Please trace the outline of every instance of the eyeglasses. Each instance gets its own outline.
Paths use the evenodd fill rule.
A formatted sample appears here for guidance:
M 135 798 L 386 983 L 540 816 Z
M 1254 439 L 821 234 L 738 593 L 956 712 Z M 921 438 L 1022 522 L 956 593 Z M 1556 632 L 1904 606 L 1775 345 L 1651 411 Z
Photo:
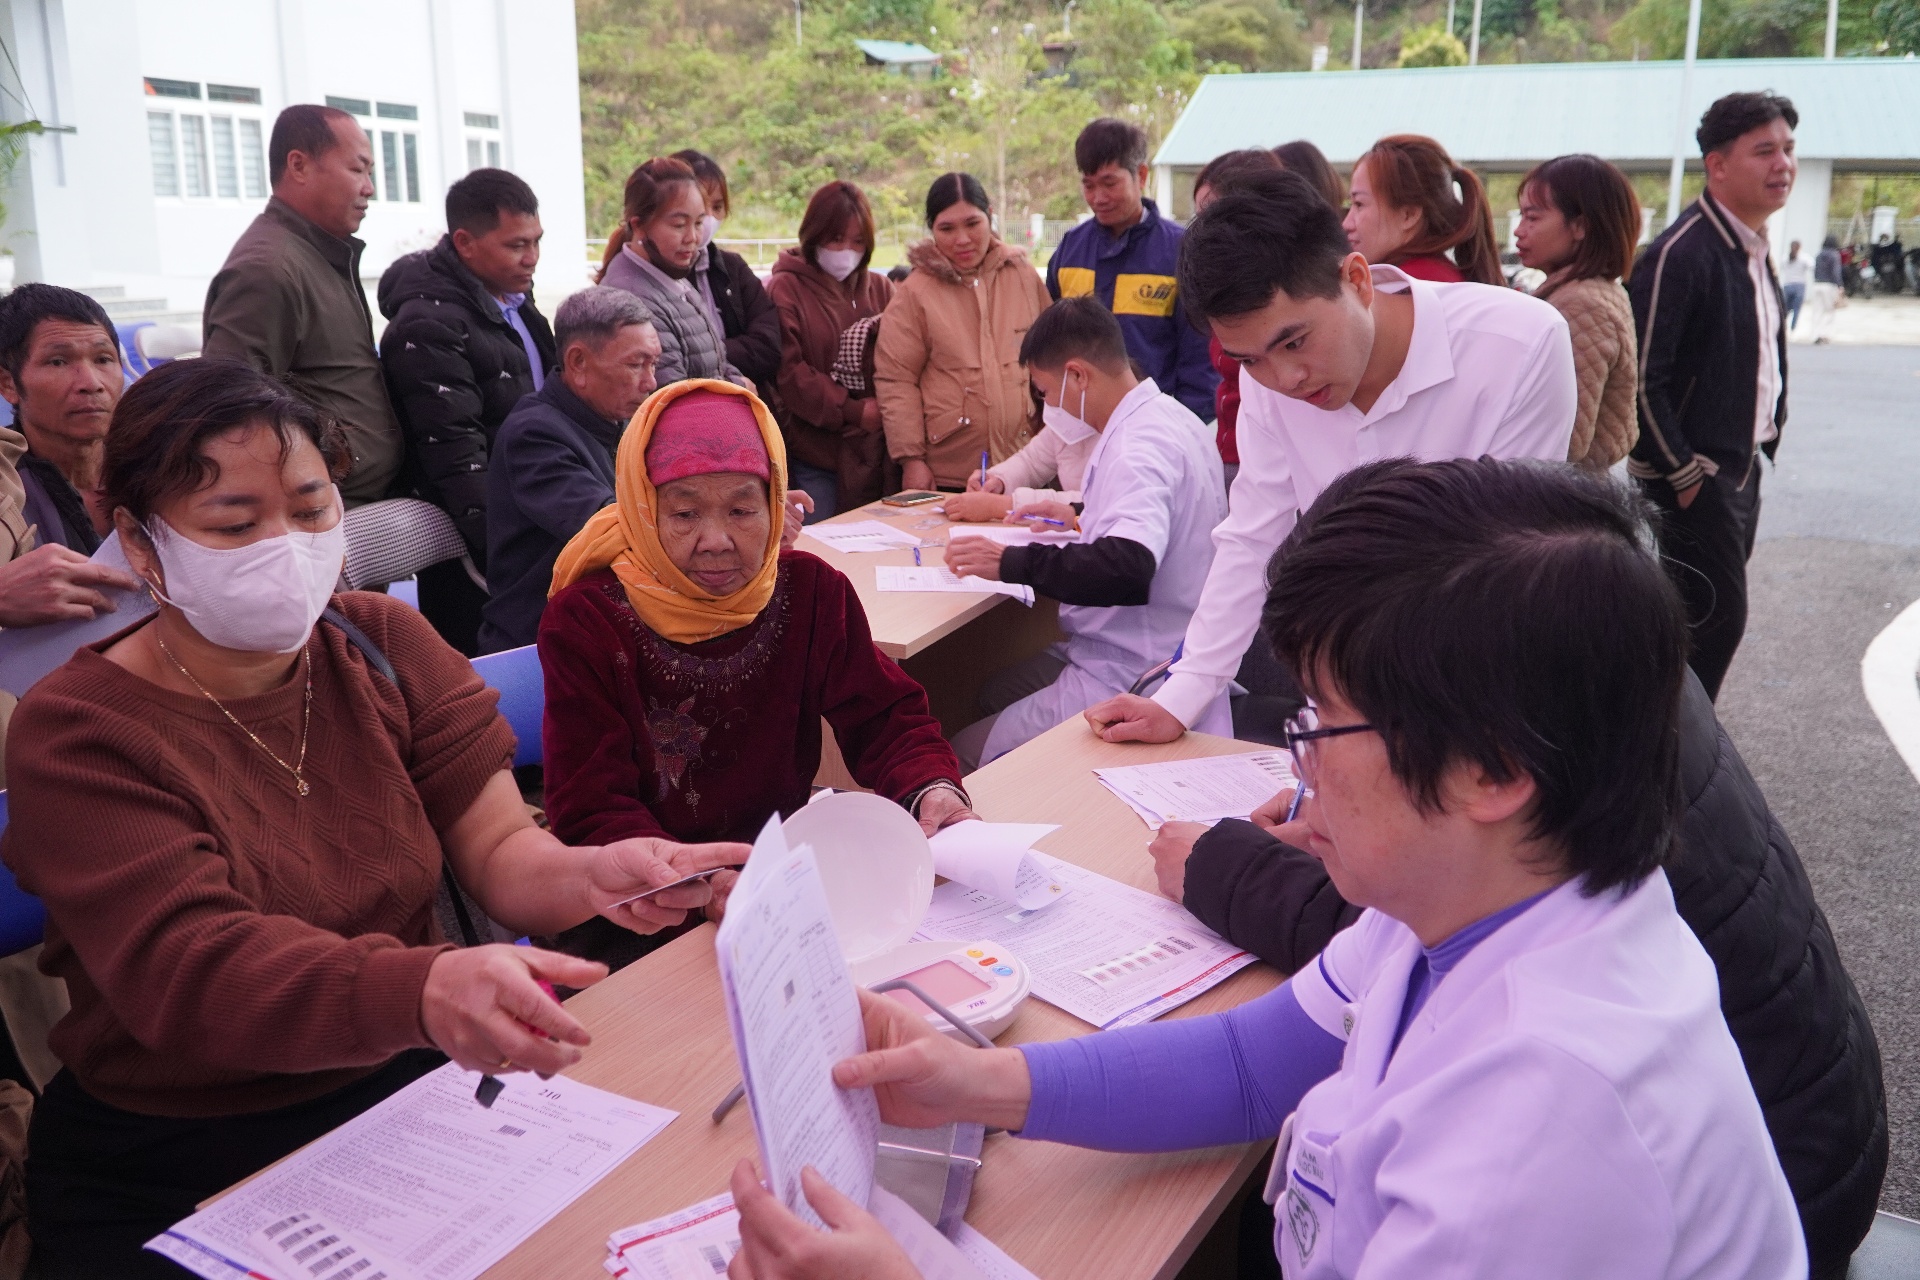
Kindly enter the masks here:
M 1317 743 L 1324 739 L 1356 733 L 1376 731 L 1374 726 L 1367 723 L 1327 727 L 1320 726 L 1317 710 L 1309 703 L 1283 727 L 1283 734 L 1293 762 L 1296 775 L 1304 790 L 1311 790 L 1316 773 L 1319 753 Z

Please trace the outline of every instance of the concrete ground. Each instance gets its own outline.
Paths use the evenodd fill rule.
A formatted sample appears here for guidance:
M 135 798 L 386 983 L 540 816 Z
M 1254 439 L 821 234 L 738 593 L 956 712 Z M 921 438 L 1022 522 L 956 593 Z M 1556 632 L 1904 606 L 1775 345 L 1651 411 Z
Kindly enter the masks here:
M 1908 295 L 1851 298 L 1835 311 L 1829 335 L 1832 345 L 1920 345 L 1920 297 Z M 1812 345 L 1810 318 L 1803 310 L 1798 327 L 1790 336 L 1792 343 Z
M 1908 1216 L 1920 1216 L 1920 785 L 1894 750 L 1862 693 L 1859 659 L 1873 637 L 1920 594 L 1920 504 L 1913 499 L 1920 461 L 1920 348 L 1836 344 L 1794 349 L 1790 367 L 1790 415 L 1777 466 L 1764 479 L 1760 540 L 1750 567 L 1750 627 L 1720 697 L 1720 716 L 1799 850 L 1837 938 L 1844 961 L 1866 1001 L 1881 1046 L 1892 1129 L 1892 1157 L 1881 1207 Z M 1920 322 L 1920 300 L 1875 300 L 1908 303 Z

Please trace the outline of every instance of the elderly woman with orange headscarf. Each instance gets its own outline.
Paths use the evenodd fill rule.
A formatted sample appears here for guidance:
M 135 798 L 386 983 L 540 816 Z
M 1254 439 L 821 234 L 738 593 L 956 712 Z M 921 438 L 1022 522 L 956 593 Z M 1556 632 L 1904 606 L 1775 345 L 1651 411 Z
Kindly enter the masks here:
M 772 813 L 788 814 L 806 803 L 821 758 L 821 719 L 829 722 L 851 773 L 862 785 L 909 808 L 929 833 L 971 815 L 957 763 L 919 685 L 875 648 L 861 603 L 847 578 L 812 554 L 780 548 L 784 513 L 767 495 L 785 491 L 787 463 L 781 435 L 770 413 L 753 394 L 728 382 L 697 380 L 663 386 L 643 404 L 622 438 L 616 460 L 616 498 L 561 552 L 537 642 L 546 680 L 545 739 L 546 812 L 563 841 L 642 834 L 688 841 L 751 839 Z

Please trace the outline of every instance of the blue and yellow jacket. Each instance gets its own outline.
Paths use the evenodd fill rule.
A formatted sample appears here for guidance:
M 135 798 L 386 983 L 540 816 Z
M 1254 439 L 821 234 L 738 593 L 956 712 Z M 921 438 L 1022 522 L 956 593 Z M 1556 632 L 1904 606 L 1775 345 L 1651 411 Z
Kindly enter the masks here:
M 1141 365 L 1146 375 L 1205 422 L 1215 417 L 1214 396 L 1219 377 L 1210 364 L 1207 337 L 1189 324 L 1178 297 L 1175 269 L 1183 228 L 1161 216 L 1154 201 L 1147 199 L 1141 220 L 1117 239 L 1091 218 L 1068 231 L 1048 264 L 1047 287 L 1055 299 L 1092 293 L 1119 318 L 1130 356 Z

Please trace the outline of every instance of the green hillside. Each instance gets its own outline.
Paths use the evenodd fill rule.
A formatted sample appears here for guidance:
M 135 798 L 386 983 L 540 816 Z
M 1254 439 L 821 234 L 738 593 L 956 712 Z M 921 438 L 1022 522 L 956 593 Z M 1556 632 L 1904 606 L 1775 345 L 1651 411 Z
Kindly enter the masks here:
M 617 220 L 623 179 L 638 162 L 691 144 L 726 164 L 737 198 L 727 236 L 788 235 L 810 192 L 829 178 L 848 178 L 867 189 L 883 227 L 910 229 L 927 180 L 948 168 L 966 168 L 985 180 L 1009 228 L 1033 213 L 1069 219 L 1082 211 L 1070 156 L 1072 139 L 1086 119 L 1108 113 L 1138 120 L 1157 142 L 1205 73 L 1307 69 L 1315 44 L 1328 45 L 1328 67 L 1346 69 L 1351 61 L 1354 8 L 1334 0 L 1148 0 L 1076 0 L 1070 4 L 1009 0 L 805 0 L 796 44 L 795 10 L 770 0 L 577 0 L 590 227 L 609 227 Z M 1483 0 L 1481 60 L 1498 62 L 1677 57 L 1684 39 L 1687 0 Z M 1702 57 L 1817 55 L 1824 39 L 1825 0 L 1705 0 Z M 1447 0 L 1366 0 L 1362 66 L 1463 64 L 1473 0 L 1459 0 L 1450 40 Z M 1848 55 L 1900 55 L 1920 48 L 1920 0 L 1840 0 L 1839 46 Z M 864 37 L 919 41 L 943 55 L 940 74 L 922 81 L 869 65 L 852 41 Z

